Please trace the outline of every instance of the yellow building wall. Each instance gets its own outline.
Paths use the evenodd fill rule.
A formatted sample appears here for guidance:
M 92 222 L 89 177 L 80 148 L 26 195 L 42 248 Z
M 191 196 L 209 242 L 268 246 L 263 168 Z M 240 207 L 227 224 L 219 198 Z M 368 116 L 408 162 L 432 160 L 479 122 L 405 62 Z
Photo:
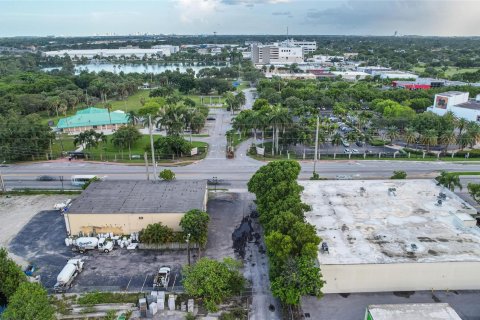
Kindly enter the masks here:
M 335 265 L 320 265 L 321 272 L 326 282 L 321 292 L 325 293 L 379 292 L 388 291 L 444 290 L 475 290 L 480 289 L 480 276 L 478 276 L 478 270 L 480 270 L 480 262 L 434 262 L 432 263 L 409 263 L 375 264 Z
M 129 234 L 133 232 L 138 232 L 146 227 L 147 225 L 160 222 L 176 231 L 181 231 L 181 227 L 179 225 L 180 221 L 184 214 L 182 213 L 172 213 L 152 214 L 148 213 L 144 214 L 71 214 L 65 213 L 65 221 L 68 229 L 72 235 L 76 235 L 82 232 L 85 234 L 93 233 L 94 229 L 96 233 L 106 233 L 111 232 L 117 235 L 122 234 Z

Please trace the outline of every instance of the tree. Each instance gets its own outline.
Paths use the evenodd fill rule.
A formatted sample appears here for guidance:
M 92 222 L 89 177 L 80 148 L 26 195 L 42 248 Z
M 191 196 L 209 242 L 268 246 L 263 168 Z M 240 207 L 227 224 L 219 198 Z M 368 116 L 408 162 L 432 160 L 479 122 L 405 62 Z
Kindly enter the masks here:
M 392 126 L 387 128 L 387 136 L 390 140 L 390 144 L 393 144 L 393 141 L 399 137 L 398 127 L 397 129 L 395 126 Z
M 47 292 L 39 283 L 21 282 L 19 285 L 14 294 L 10 297 L 7 309 L 5 311 L 2 315 L 2 319 L 9 320 L 35 320 L 40 319 L 51 320 L 55 319 L 53 307 L 50 304 L 48 298 Z
M 113 133 L 111 140 L 114 146 L 118 147 L 122 149 L 122 159 L 123 157 L 123 149 L 128 147 L 129 153 L 129 157 L 131 160 L 131 148 L 142 136 L 138 129 L 131 125 L 127 125 L 129 126 L 124 126 L 120 127 L 117 131 Z
M 454 130 L 449 130 L 444 132 L 443 132 L 440 137 L 440 143 L 445 145 L 444 153 L 445 152 L 447 152 L 448 148 L 448 146 L 454 144 L 457 140 Z
M 261 107 L 267 106 L 269 105 L 268 100 L 259 98 L 258 100 L 257 98 L 253 104 L 252 109 L 256 111 L 257 111 L 263 108 Z
M 406 147 L 408 147 L 410 143 L 411 144 L 415 143 L 417 140 L 418 134 L 413 128 L 409 127 L 407 127 L 404 131 L 404 137 L 406 144 L 407 142 Z
M 437 145 L 438 141 L 438 136 L 436 130 L 432 129 L 428 129 L 430 130 L 426 130 L 424 134 L 422 134 L 421 138 L 421 142 L 425 145 L 427 146 L 427 152 L 429 152 L 432 145 Z
M 218 310 L 217 304 L 228 298 L 241 293 L 245 285 L 245 280 L 239 271 L 240 267 L 240 263 L 230 258 L 226 258 L 221 262 L 207 258 L 201 258 L 197 263 L 191 266 L 184 266 L 183 273 L 183 285 L 187 294 L 195 297 L 202 298 L 208 311 L 213 312 Z
M 472 197 L 477 203 L 480 202 L 480 184 L 473 183 L 469 183 L 467 186 L 469 193 Z
M 163 169 L 159 174 L 159 178 L 166 181 L 171 181 L 175 179 L 175 173 L 171 170 L 167 169 Z
M 404 171 L 398 170 L 400 171 L 394 171 L 392 177 L 391 175 L 391 179 L 406 179 L 407 175 L 408 174 Z
M 309 295 L 313 295 L 320 299 L 323 295 L 321 291 L 324 284 L 319 268 L 315 266 L 313 260 L 305 257 L 300 257 L 295 259 L 289 259 L 287 263 L 276 273 L 272 280 L 271 287 L 272 293 L 284 303 L 292 305 L 298 305 L 302 296 Z
M 0 293 L 2 294 L 9 300 L 15 292 L 21 283 L 25 282 L 27 280 L 25 275 L 20 268 L 12 259 L 8 257 L 8 251 L 4 248 L 0 248 Z
M 141 230 L 139 234 L 139 238 L 141 242 L 149 244 L 162 244 L 172 242 L 174 237 L 174 230 L 167 226 L 165 226 L 160 222 L 159 223 L 155 223 L 147 225 L 147 227 Z
M 112 104 L 110 102 L 106 102 L 104 108 L 105 106 L 105 110 L 106 108 L 108 113 L 109 119 L 109 123 L 112 124 L 111 117 Z
M 437 182 L 437 184 L 449 189 L 449 190 L 454 191 L 457 186 L 461 191 L 462 187 L 462 183 L 461 185 L 459 174 L 451 173 L 445 172 L 447 171 L 442 171 L 440 175 L 435 178 Z
M 199 244 L 199 255 L 200 253 L 200 248 L 204 248 L 207 242 L 208 230 L 208 224 L 210 220 L 209 214 L 205 212 L 198 209 L 192 209 L 185 213 L 180 222 L 180 225 L 184 234 L 186 235 L 190 234 L 190 240 Z
M 192 148 L 192 144 L 180 136 L 159 136 L 157 140 L 154 142 L 155 150 L 158 153 L 162 156 L 167 157 L 180 157 L 185 154 L 190 154 Z

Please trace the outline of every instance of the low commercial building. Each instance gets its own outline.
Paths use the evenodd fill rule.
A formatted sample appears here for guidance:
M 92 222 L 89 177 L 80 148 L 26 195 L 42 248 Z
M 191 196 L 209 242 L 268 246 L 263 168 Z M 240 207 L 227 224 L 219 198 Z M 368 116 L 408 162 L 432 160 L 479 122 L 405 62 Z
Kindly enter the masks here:
M 144 49 L 136 47 L 124 47 L 116 49 L 89 49 L 67 50 L 48 51 L 43 53 L 44 56 L 57 56 L 61 57 L 66 54 L 72 58 L 76 57 L 78 58 L 85 57 L 89 59 L 92 59 L 98 56 L 101 57 L 113 57 L 113 56 L 118 58 L 123 56 L 127 57 L 136 56 L 137 58 L 141 58 L 145 55 L 150 56 L 170 56 L 171 54 L 179 51 L 179 46 L 163 45 L 158 45 L 148 49 Z
M 448 303 L 417 303 L 415 304 L 395 304 L 375 305 L 371 305 L 367 308 L 364 320 L 443 320 L 461 320 L 460 316 L 455 311 Z
M 153 182 L 149 181 L 107 181 L 92 182 L 87 189 L 77 198 L 73 201 L 71 206 L 64 215 L 67 231 L 70 235 L 101 233 L 107 233 L 111 232 L 117 235 L 127 234 L 140 231 L 150 224 L 159 222 L 177 231 L 181 230 L 179 223 L 184 214 L 191 209 L 198 209 L 206 211 L 207 199 L 207 188 L 206 181 L 200 180 L 182 180 Z
M 73 116 L 63 118 L 58 121 L 57 128 L 65 132 L 73 134 L 83 132 L 91 129 L 100 131 L 115 130 L 124 125 L 128 124 L 129 122 L 128 116 L 122 110 L 117 110 L 110 112 L 106 109 L 91 107 L 86 109 L 80 110 Z
M 358 71 L 332 71 L 331 73 L 335 75 L 335 76 L 339 76 L 343 79 L 347 80 L 348 81 L 352 81 L 365 79 L 367 77 L 371 75 L 369 74 L 364 72 Z
M 322 292 L 327 293 L 378 292 L 429 290 L 480 290 L 480 278 L 478 272 L 480 265 L 480 230 L 476 225 L 476 220 L 471 216 L 476 214 L 476 210 L 452 192 L 438 185 L 432 180 L 351 180 L 349 181 L 303 181 L 299 182 L 304 188 L 302 195 L 303 201 L 312 206 L 312 210 L 306 213 L 306 220 L 313 225 L 322 241 L 318 251 L 318 260 L 325 283 Z
M 450 91 L 436 94 L 434 99 L 434 103 L 432 107 L 427 108 L 427 111 L 431 111 L 439 115 L 443 115 L 448 112 L 454 113 L 456 117 L 465 119 L 469 121 L 473 121 L 480 122 L 480 94 L 476 96 L 475 100 L 469 100 L 469 92 Z
M 382 79 L 417 79 L 418 75 L 401 71 L 392 70 L 390 71 L 375 71 L 371 72 L 372 76 L 378 76 Z

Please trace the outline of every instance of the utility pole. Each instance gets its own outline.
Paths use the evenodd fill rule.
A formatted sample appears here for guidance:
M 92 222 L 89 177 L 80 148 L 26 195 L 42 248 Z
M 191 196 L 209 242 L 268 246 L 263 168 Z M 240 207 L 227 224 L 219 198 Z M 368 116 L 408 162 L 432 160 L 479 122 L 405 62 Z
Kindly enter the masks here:
M 188 263 L 189 267 L 191 265 L 190 254 L 190 238 L 191 234 L 189 233 L 186 238 L 187 246 Z
M 318 147 L 319 129 L 319 116 L 317 116 L 316 127 L 315 144 L 315 148 L 314 163 L 313 172 L 315 175 L 316 171 L 316 165 L 318 154 Z
M 153 180 L 155 181 L 157 180 L 157 176 L 156 165 L 154 148 L 153 137 L 152 126 L 151 115 L 149 115 L 149 127 L 150 141 L 152 156 L 153 174 Z
M 149 179 L 149 174 L 148 163 L 148 159 L 147 152 L 144 152 L 144 158 L 145 162 L 146 172 L 147 182 Z
M 6 189 L 3 178 L 1 171 L 0 172 L 0 187 L 2 192 L 5 193 L 6 191 Z M 0 164 L 2 165 L 6 162 L 4 161 Z

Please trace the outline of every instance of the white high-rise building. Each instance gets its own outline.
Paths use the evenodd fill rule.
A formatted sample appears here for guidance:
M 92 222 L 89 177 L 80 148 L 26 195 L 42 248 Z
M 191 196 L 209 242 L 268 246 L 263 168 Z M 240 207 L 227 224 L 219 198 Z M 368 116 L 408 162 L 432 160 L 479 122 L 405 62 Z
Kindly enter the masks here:
M 257 45 L 253 44 L 251 50 L 252 50 L 251 59 L 254 64 L 287 64 L 300 63 L 304 62 L 304 52 L 302 47 L 293 47 L 273 45 Z
M 303 50 L 304 54 L 309 53 L 316 51 L 317 47 L 317 45 L 316 41 L 309 41 L 303 40 L 301 41 L 293 39 L 288 39 L 281 42 L 277 42 L 273 44 L 278 46 L 295 47 L 299 47 L 303 48 Z

